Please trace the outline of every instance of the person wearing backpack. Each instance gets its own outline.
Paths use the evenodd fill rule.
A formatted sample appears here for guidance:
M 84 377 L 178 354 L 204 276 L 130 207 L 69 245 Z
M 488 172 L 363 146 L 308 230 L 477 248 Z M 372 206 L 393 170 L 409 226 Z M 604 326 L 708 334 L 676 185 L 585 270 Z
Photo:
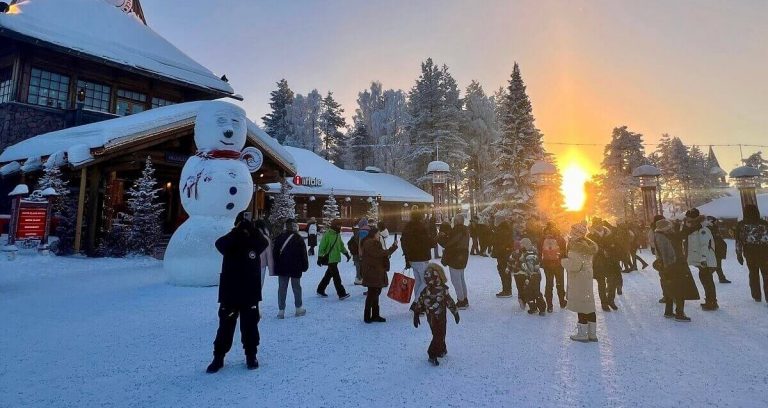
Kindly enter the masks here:
M 708 227 L 714 238 L 715 252 L 717 264 L 715 271 L 717 274 L 719 279 L 719 283 L 726 284 L 731 283 L 731 281 L 727 279 L 722 268 L 722 262 L 727 256 L 727 244 L 720 232 L 720 230 L 717 218 L 711 216 L 707 216 L 707 220 L 709 223 Z
M 324 234 L 321 240 L 318 251 L 318 266 L 327 265 L 327 269 L 317 288 L 317 294 L 321 297 L 327 297 L 325 290 L 332 279 L 338 296 L 340 300 L 348 299 L 350 295 L 343 286 L 338 267 L 338 263 L 340 263 L 342 254 L 346 257 L 348 263 L 351 258 L 341 238 L 341 221 L 337 219 L 331 222 L 331 226 Z
M 304 316 L 307 310 L 303 308 L 302 295 L 302 290 L 300 282 L 303 273 L 307 271 L 309 266 L 308 261 L 307 249 L 301 236 L 297 231 L 298 227 L 294 219 L 288 219 L 285 223 L 285 230 L 276 239 L 273 248 L 273 256 L 275 267 L 274 273 L 278 276 L 279 281 L 278 294 L 278 307 L 279 305 L 278 319 L 284 319 L 288 284 L 290 283 L 293 291 L 296 317 Z
M 759 210 L 757 206 L 751 204 L 744 207 L 744 216 L 742 220 L 738 222 L 736 229 L 736 248 L 737 260 L 740 265 L 744 265 L 745 257 L 749 273 L 749 284 L 752 297 L 755 302 L 761 302 L 763 298 L 768 302 L 768 222 L 760 218 Z M 761 291 L 760 280 L 761 274 L 763 282 Z
M 542 233 L 542 238 L 539 245 L 539 252 L 541 255 L 541 262 L 545 277 L 545 291 L 544 296 L 547 306 L 547 312 L 553 313 L 553 290 L 556 286 L 560 308 L 565 308 L 567 304 L 567 300 L 565 295 L 564 272 L 561 261 L 566 255 L 566 245 L 563 237 L 554 223 L 548 221 Z

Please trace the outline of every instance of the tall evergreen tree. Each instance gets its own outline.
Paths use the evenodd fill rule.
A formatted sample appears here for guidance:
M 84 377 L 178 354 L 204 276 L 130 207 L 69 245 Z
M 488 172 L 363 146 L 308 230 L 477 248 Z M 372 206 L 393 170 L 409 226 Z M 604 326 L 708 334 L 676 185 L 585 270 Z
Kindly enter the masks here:
M 57 196 L 51 197 L 51 210 L 52 214 L 58 221 L 56 229 L 54 233 L 58 239 L 57 244 L 52 248 L 55 255 L 68 255 L 73 253 L 76 221 L 76 204 L 71 194 L 68 183 L 63 177 L 59 168 L 55 166 L 50 166 L 46 165 L 44 168 L 44 173 L 38 181 L 36 189 L 41 191 L 51 187 L 56 191 Z
M 747 166 L 753 167 L 759 170 L 761 174 L 760 181 L 759 179 L 761 185 L 764 186 L 768 183 L 768 160 L 765 160 L 762 156 L 762 152 L 758 151 L 750 155 L 747 159 L 743 159 L 742 162 Z
M 374 164 L 374 158 L 373 149 L 369 146 L 370 140 L 368 129 L 362 121 L 358 120 L 354 120 L 353 128 L 348 129 L 347 140 L 347 152 L 345 158 L 346 168 L 353 169 L 363 170 L 366 166 L 370 166 Z
M 640 198 L 640 194 L 635 194 L 634 180 L 631 175 L 634 168 L 647 163 L 645 153 L 642 134 L 632 132 L 625 126 L 613 128 L 610 144 L 606 145 L 601 166 L 604 173 L 594 178 L 597 184 L 598 205 L 603 214 L 620 218 L 632 216 L 631 209 Z
M 282 181 L 279 193 L 274 196 L 271 206 L 268 218 L 271 225 L 273 235 L 279 234 L 283 229 L 286 219 L 296 219 L 295 206 L 295 201 L 292 194 L 290 192 L 290 188 L 287 182 Z
M 516 62 L 504 98 L 500 103 L 499 110 L 502 114 L 500 124 L 501 136 L 494 146 L 499 152 L 494 164 L 495 172 L 487 186 L 489 195 L 495 198 L 486 210 L 500 216 L 511 217 L 511 221 L 519 228 L 525 228 L 525 220 L 533 215 L 535 203 L 534 198 L 536 187 L 534 179 L 530 176 L 530 170 L 535 161 L 543 159 L 545 154 L 542 142 L 542 134 L 535 126 L 531 103 L 526 91 L 526 87 L 521 76 L 519 67 Z
M 339 207 L 337 202 L 332 191 L 326 200 L 322 209 L 323 219 L 323 223 L 326 227 L 330 226 L 331 222 L 336 219 L 340 218 Z
M 288 107 L 293 103 L 294 97 L 293 91 L 289 88 L 288 83 L 285 79 L 281 79 L 277 84 L 277 89 L 270 93 L 270 106 L 271 112 L 265 115 L 262 119 L 266 131 L 269 135 L 278 140 L 282 145 L 290 133 L 287 117 L 288 113 Z
M 344 111 L 339 103 L 335 101 L 330 90 L 327 95 L 322 101 L 322 112 L 319 119 L 319 125 L 322 137 L 324 157 L 338 166 L 343 166 L 343 150 L 345 143 L 344 133 L 339 130 L 346 127 L 346 120 L 342 115 Z
M 658 145 L 654 155 L 655 164 L 659 169 L 661 173 L 660 181 L 661 185 L 662 201 L 674 215 L 685 211 L 690 206 L 689 191 L 691 173 L 691 169 L 688 149 L 678 137 L 673 137 L 668 134 L 663 134 Z
M 159 242 L 162 234 L 161 225 L 161 215 L 163 211 L 163 204 L 159 202 L 159 193 L 162 189 L 156 188 L 158 183 L 154 175 L 155 170 L 148 155 L 141 176 L 127 193 L 128 197 L 128 214 L 129 228 L 127 238 L 128 249 L 130 253 L 145 255 L 152 255 L 156 246 Z
M 465 201 L 469 202 L 473 213 L 484 210 L 489 198 L 483 187 L 492 177 L 492 168 L 495 157 L 493 145 L 499 138 L 498 123 L 496 119 L 496 107 L 492 99 L 486 95 L 481 85 L 476 81 L 472 81 L 465 91 L 465 108 L 466 118 L 462 132 L 468 148 L 467 153 L 469 157 L 466 165 L 464 181 L 462 190 L 466 193 Z
M 285 145 L 306 149 L 318 154 L 322 154 L 323 143 L 321 139 L 320 118 L 322 107 L 322 98 L 318 91 L 315 89 L 305 96 L 298 94 L 295 97 L 292 105 L 287 108 L 288 113 L 287 119 L 289 126 L 289 133 L 284 142 Z
M 369 208 L 366 214 L 366 216 L 369 222 L 374 221 L 372 225 L 378 223 L 379 219 L 379 203 L 376 199 L 371 197 L 369 200 Z

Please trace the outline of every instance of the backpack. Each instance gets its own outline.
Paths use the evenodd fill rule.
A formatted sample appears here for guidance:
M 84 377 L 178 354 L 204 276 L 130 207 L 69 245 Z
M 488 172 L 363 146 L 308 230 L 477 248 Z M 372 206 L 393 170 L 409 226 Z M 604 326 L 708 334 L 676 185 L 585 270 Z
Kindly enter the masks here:
M 347 243 L 347 247 L 350 254 L 354 256 L 358 256 L 359 252 L 358 237 L 358 233 L 354 234 L 353 235 Z
M 768 249 L 768 226 L 761 224 L 743 224 L 741 230 L 741 234 L 744 244 Z
M 545 238 L 542 245 L 542 260 L 546 262 L 559 261 L 561 257 L 561 253 L 559 245 L 555 238 Z

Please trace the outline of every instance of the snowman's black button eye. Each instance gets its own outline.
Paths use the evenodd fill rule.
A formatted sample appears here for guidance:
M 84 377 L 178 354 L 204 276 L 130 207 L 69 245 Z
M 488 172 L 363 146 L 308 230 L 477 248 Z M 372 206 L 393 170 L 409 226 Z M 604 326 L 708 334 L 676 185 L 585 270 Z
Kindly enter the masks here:
M 232 210 L 234 207 L 234 203 L 228 203 L 226 206 L 226 207 L 228 210 Z
M 229 189 L 229 193 L 232 195 L 238 194 L 237 193 L 237 189 L 236 187 L 232 187 Z

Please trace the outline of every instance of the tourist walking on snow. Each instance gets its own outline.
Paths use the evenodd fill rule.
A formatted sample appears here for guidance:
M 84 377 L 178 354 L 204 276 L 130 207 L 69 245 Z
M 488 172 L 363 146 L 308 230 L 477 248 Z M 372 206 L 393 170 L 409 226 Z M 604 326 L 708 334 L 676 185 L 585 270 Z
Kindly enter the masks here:
M 351 258 L 341 238 L 341 223 L 339 219 L 331 221 L 331 227 L 324 233 L 319 246 L 318 253 L 318 267 L 327 262 L 327 269 L 317 288 L 317 294 L 322 297 L 327 297 L 326 289 L 332 279 L 337 295 L 340 300 L 347 299 L 350 295 L 346 291 L 342 283 L 338 267 L 342 254 L 346 257 L 348 263 Z
M 214 343 L 214 357 L 206 371 L 210 373 L 216 373 L 223 367 L 225 354 L 231 349 L 235 330 L 239 316 L 241 337 L 246 359 L 247 369 L 258 369 L 257 350 L 260 341 L 258 327 L 260 317 L 258 303 L 262 300 L 260 270 L 260 254 L 268 245 L 267 241 L 248 220 L 244 219 L 241 213 L 236 220 L 235 228 L 215 242 L 216 247 L 223 257 L 218 294 L 219 310 L 218 309 L 219 325 Z
M 541 257 L 541 262 L 545 275 L 546 282 L 544 296 L 547 306 L 547 312 L 553 312 L 553 290 L 556 286 L 557 293 L 559 300 L 559 306 L 562 308 L 566 307 L 567 303 L 565 292 L 564 274 L 561 259 L 565 257 L 566 244 L 564 238 L 553 222 L 548 222 L 544 228 L 539 246 Z
M 701 306 L 703 310 L 712 311 L 719 309 L 717 301 L 716 288 L 713 277 L 714 272 L 717 264 L 714 239 L 709 228 L 705 217 L 700 215 L 698 209 L 691 209 L 686 212 L 684 223 L 684 229 L 686 237 L 687 261 L 688 264 L 697 268 L 699 272 L 699 279 L 704 289 L 705 297 L 705 301 Z
M 362 272 L 360 258 L 360 250 L 363 240 L 368 236 L 370 229 L 369 223 L 367 218 L 363 217 L 359 221 L 357 225 L 357 229 L 353 235 L 348 245 L 354 245 L 356 249 L 357 258 L 353 260 L 355 265 L 356 275 L 354 283 L 356 285 L 362 285 Z
M 761 302 L 764 298 L 768 303 L 768 222 L 760 218 L 759 210 L 757 206 L 751 204 L 744 207 L 744 219 L 738 222 L 736 230 L 736 250 L 738 262 L 743 266 L 745 258 L 749 273 L 749 285 L 752 298 L 757 302 Z M 762 290 L 761 287 L 761 274 L 762 276 Z
M 363 241 L 361 247 L 361 257 L 363 284 L 367 289 L 364 312 L 364 323 L 381 322 L 387 322 L 380 314 L 379 297 L 383 288 L 389 285 L 387 273 L 390 268 L 390 257 L 398 248 L 397 242 L 394 242 L 388 249 L 384 249 L 381 244 L 381 240 L 380 231 L 376 228 L 371 228 L 368 235 Z
M 412 268 L 415 280 L 414 293 L 414 298 L 418 298 L 425 285 L 424 278 L 424 273 L 430 260 L 432 259 L 431 250 L 437 243 L 436 237 L 430 234 L 424 215 L 417 206 L 413 206 L 410 219 L 405 226 L 402 232 L 401 242 L 403 255 L 405 259 L 406 268 Z
M 711 216 L 707 216 L 708 228 L 712 234 L 715 245 L 715 254 L 717 263 L 715 271 L 717 274 L 719 279 L 719 283 L 726 284 L 732 283 L 726 278 L 722 266 L 722 262 L 727 256 L 727 244 L 720 231 L 718 219 Z
M 574 224 L 571 228 L 567 250 L 567 256 L 561 260 L 561 264 L 567 273 L 567 294 L 568 300 L 567 309 L 576 313 L 578 317 L 576 334 L 569 337 L 573 340 L 582 342 L 598 341 L 596 330 L 596 316 L 595 299 L 593 289 L 593 258 L 598 250 L 598 245 L 586 237 L 587 227 L 585 223 Z
M 520 239 L 520 248 L 512 253 L 508 261 L 508 272 L 514 276 L 515 280 L 520 282 L 519 293 L 519 300 L 524 310 L 526 303 L 529 307 L 528 314 L 537 314 L 543 317 L 546 313 L 545 309 L 546 305 L 541 293 L 541 268 L 539 254 L 531 239 L 527 238 Z
M 457 297 L 457 307 L 462 310 L 469 307 L 467 287 L 465 279 L 465 269 L 467 265 L 469 256 L 469 230 L 464 224 L 464 215 L 458 214 L 454 216 L 452 229 L 450 228 L 446 238 L 441 244 L 444 248 L 442 262 L 445 265 L 449 268 L 451 282 Z M 448 223 L 443 225 L 447 227 L 451 227 Z
M 317 218 L 313 217 L 308 220 L 307 227 L 307 245 L 309 248 L 309 256 L 315 256 L 315 247 L 317 246 L 317 242 L 318 228 L 316 219 Z
M 273 255 L 275 266 L 275 273 L 278 277 L 279 284 L 278 291 L 278 302 L 279 310 L 277 318 L 284 319 L 285 315 L 286 302 L 288 285 L 291 284 L 294 298 L 295 312 L 295 316 L 299 317 L 305 315 L 306 311 L 303 307 L 302 294 L 302 290 L 300 281 L 303 273 L 307 271 L 309 266 L 308 260 L 307 249 L 301 236 L 298 232 L 298 227 L 294 219 L 288 219 L 285 224 L 285 230 L 276 238 L 273 251 Z
M 507 267 L 508 260 L 514 249 L 514 243 L 512 227 L 510 222 L 500 217 L 499 219 L 500 223 L 496 228 L 494 235 L 492 255 L 497 261 L 497 271 L 500 277 L 502 289 L 495 297 L 506 298 L 512 297 L 512 276 Z M 518 292 L 520 292 L 520 287 L 518 287 Z M 518 293 L 519 298 L 521 293 Z
M 420 324 L 420 315 L 425 314 L 432 333 L 432 340 L 427 351 L 429 360 L 435 367 L 439 365 L 438 358 L 444 357 L 447 353 L 446 338 L 447 314 L 449 310 L 453 315 L 457 325 L 460 320 L 458 309 L 454 301 L 451 297 L 446 282 L 445 274 L 442 267 L 434 263 L 429 263 L 424 275 L 426 287 L 411 305 L 411 309 L 414 313 L 413 324 L 417 329 Z
M 273 255 L 273 242 L 270 236 L 270 229 L 266 222 L 262 219 L 258 219 L 253 224 L 257 232 L 261 234 L 267 241 L 268 245 L 260 254 L 261 282 L 261 287 L 263 288 L 265 281 L 267 268 L 269 268 L 270 274 L 272 277 L 275 273 L 275 269 Z
M 478 224 L 478 218 L 475 216 L 473 216 L 470 221 L 469 230 L 470 237 L 472 241 L 472 244 L 470 254 L 473 255 L 479 255 L 480 253 L 479 237 Z
M 598 292 L 602 310 L 608 312 L 619 309 L 615 303 L 615 298 L 617 291 L 618 281 L 621 277 L 619 262 L 612 254 L 610 240 L 612 239 L 610 230 L 602 225 L 602 220 L 595 217 L 590 228 L 587 237 L 598 245 L 598 250 L 593 259 L 593 275 L 598 284 Z
M 677 231 L 674 224 L 666 218 L 656 221 L 656 230 L 654 238 L 656 249 L 656 260 L 653 267 L 660 272 L 662 287 L 666 299 L 664 316 L 680 322 L 691 322 L 690 318 L 685 315 L 684 308 L 686 300 L 699 300 L 699 294 L 687 263 L 685 252 L 682 244 L 681 233 Z

